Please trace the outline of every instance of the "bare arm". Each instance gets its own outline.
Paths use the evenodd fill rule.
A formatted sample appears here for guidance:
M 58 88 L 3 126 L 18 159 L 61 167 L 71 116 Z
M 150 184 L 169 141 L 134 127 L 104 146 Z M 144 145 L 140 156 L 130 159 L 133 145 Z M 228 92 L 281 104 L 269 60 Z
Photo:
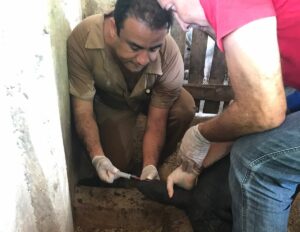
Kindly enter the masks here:
M 276 21 L 275 16 L 254 21 L 238 29 L 227 36 L 224 40 L 225 55 L 231 82 L 235 97 L 234 101 L 222 114 L 211 120 L 199 126 L 200 131 L 209 141 L 231 141 L 243 135 L 266 130 L 279 126 L 285 118 L 286 104 L 281 72 L 280 60 L 276 30 Z
M 222 143 L 212 143 L 210 146 L 208 153 L 203 162 L 203 167 L 206 168 L 210 166 L 216 162 L 217 161 L 229 154 L 232 144 L 232 142 L 224 142 Z
M 285 118 L 286 106 L 285 96 L 282 81 L 279 51 L 278 47 L 276 29 L 276 19 L 271 17 L 254 21 L 236 30 L 224 38 L 224 43 L 225 55 L 232 87 L 235 95 L 234 102 L 220 115 L 206 122 L 199 124 L 198 127 L 200 134 L 210 141 L 214 142 L 233 141 L 240 136 L 252 133 L 267 130 L 279 126 Z M 168 178 L 168 183 L 167 183 L 169 195 L 172 195 L 174 183 L 186 188 L 188 182 L 193 187 L 195 178 L 182 170 L 178 167 Z M 230 143 L 221 143 L 217 144 L 213 144 L 202 164 L 206 167 L 223 157 L 223 155 L 230 147 Z
M 155 166 L 156 166 L 157 163 L 159 158 L 159 155 L 164 144 L 166 131 L 167 118 L 169 110 L 170 109 L 163 109 L 150 106 L 149 109 L 148 117 L 147 122 L 147 126 L 144 137 L 143 142 L 143 165 L 144 167 L 151 164 Z
M 104 155 L 100 141 L 99 132 L 97 124 L 95 118 L 93 110 L 93 102 L 92 100 L 88 101 L 79 99 L 80 98 L 72 97 L 72 103 L 74 114 L 75 124 L 77 132 L 79 136 L 82 140 L 83 141 L 88 152 L 91 158 L 91 159 L 96 155 Z

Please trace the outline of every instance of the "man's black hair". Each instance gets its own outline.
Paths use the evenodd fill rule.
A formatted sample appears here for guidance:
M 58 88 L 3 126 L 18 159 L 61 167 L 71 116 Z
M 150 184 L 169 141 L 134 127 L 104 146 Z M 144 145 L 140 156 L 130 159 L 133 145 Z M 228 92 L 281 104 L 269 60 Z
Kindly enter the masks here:
M 165 28 L 169 29 L 172 24 L 173 20 L 172 12 L 170 10 L 166 10 L 162 9 L 156 0 L 117 0 L 116 2 L 115 9 L 113 13 L 117 29 L 117 33 L 119 34 L 124 25 L 124 21 L 129 17 L 133 17 L 141 21 L 147 25 L 151 30 L 155 30 Z

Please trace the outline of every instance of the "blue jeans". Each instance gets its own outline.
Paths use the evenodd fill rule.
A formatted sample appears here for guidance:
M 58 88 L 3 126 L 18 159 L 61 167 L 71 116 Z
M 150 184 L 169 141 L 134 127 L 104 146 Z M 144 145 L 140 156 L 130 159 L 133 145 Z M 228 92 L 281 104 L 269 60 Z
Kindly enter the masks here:
M 236 141 L 231 151 L 231 163 L 229 175 L 229 182 L 232 199 L 233 227 L 233 232 L 283 232 L 287 231 L 288 218 L 291 204 L 300 183 L 300 112 L 296 112 L 287 116 L 285 122 L 278 128 L 264 132 L 242 137 Z

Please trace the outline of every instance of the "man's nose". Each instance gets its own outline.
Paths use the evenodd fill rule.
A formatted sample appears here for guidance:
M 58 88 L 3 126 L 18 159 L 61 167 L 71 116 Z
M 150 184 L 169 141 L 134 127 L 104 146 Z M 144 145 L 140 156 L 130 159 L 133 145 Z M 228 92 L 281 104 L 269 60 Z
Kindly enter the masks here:
M 150 61 L 150 59 L 149 52 L 144 50 L 145 51 L 140 51 L 140 52 L 137 57 L 137 62 L 140 64 L 138 65 L 143 65 L 143 66 L 147 65 Z

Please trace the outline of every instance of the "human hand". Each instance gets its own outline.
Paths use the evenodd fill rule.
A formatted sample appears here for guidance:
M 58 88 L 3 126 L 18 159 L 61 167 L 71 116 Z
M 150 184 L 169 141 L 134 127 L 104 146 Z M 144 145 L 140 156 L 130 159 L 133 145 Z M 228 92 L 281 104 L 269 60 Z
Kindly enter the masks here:
M 96 156 L 92 159 L 92 163 L 96 170 L 100 179 L 108 183 L 114 183 L 112 182 L 120 176 L 116 175 L 119 170 L 119 169 L 116 168 L 106 156 L 102 155 L 100 156 Z
M 183 166 L 183 170 L 189 172 L 198 172 L 202 165 L 202 163 L 208 152 L 210 146 L 210 142 L 205 138 L 203 137 L 198 128 L 198 124 L 194 126 L 190 127 L 186 132 L 181 142 L 178 154 L 180 162 Z
M 187 190 L 189 190 L 193 188 L 196 183 L 197 178 L 198 174 L 193 172 L 189 173 L 184 171 L 183 170 L 181 165 L 175 169 L 167 178 L 167 188 L 168 194 L 170 198 L 173 196 L 174 192 L 174 187 L 173 189 L 174 184 L 175 184 Z
M 148 165 L 143 168 L 142 173 L 140 177 L 141 180 L 152 180 L 157 179 L 155 180 L 160 180 L 160 179 L 157 169 L 154 165 Z

